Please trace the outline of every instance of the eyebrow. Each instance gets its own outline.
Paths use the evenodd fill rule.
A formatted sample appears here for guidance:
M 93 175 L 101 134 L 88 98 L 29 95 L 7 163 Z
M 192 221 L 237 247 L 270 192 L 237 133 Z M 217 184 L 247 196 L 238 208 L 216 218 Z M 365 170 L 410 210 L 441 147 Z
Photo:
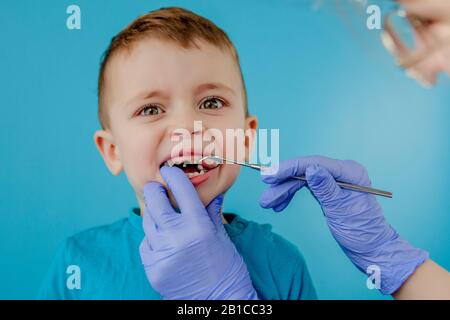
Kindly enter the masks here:
M 155 90 L 148 92 L 142 99 L 144 100 L 156 97 L 163 98 L 167 98 L 167 94 L 161 90 Z M 136 97 L 137 98 L 140 96 Z
M 127 105 L 132 105 L 133 102 L 139 100 L 146 100 L 152 98 L 163 98 L 167 99 L 168 95 L 164 91 L 160 90 L 153 90 L 146 93 L 144 92 L 138 95 L 137 95 L 129 101 L 128 101 Z M 205 83 L 198 86 L 197 87 L 194 91 L 195 95 L 197 95 L 205 91 L 217 89 L 221 89 L 227 91 L 234 94 L 235 93 L 233 89 L 229 87 L 224 84 L 215 82 L 217 83 Z
M 199 86 L 195 89 L 195 93 L 196 95 L 204 91 L 216 89 L 220 89 L 228 91 L 232 93 L 234 93 L 234 90 L 224 84 L 220 83 L 206 83 Z
M 162 98 L 167 98 L 167 94 L 161 90 L 153 90 L 147 93 L 146 92 L 142 92 L 131 99 L 130 99 L 126 105 L 129 106 L 133 106 L 133 104 L 135 101 L 146 100 L 148 99 L 157 97 Z

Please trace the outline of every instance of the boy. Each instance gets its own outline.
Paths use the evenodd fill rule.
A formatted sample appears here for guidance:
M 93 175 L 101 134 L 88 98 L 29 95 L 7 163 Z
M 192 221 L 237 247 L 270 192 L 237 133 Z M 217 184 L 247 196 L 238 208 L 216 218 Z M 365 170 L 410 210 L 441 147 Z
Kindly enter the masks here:
M 152 181 L 167 185 L 161 174 L 161 166 L 183 162 L 182 156 L 203 156 L 205 151 L 190 148 L 174 155 L 174 140 L 182 128 L 189 133 L 189 140 L 203 135 L 203 129 L 214 129 L 220 133 L 230 129 L 256 130 L 257 120 L 248 113 L 245 87 L 236 50 L 226 34 L 208 20 L 182 8 L 163 8 L 149 13 L 137 19 L 112 39 L 102 61 L 99 78 L 99 117 L 102 129 L 95 133 L 95 143 L 111 173 L 117 175 L 124 170 L 135 192 L 140 208 L 133 209 L 128 218 L 109 225 L 91 229 L 70 237 L 59 252 L 40 292 L 40 299 L 165 299 L 151 284 L 152 275 L 142 267 L 147 264 L 139 249 L 145 235 L 149 236 L 141 217 L 153 199 L 144 199 L 145 186 Z M 271 227 L 248 221 L 234 214 L 224 213 L 222 219 L 226 232 L 245 263 L 252 284 L 259 299 L 315 299 L 316 295 L 302 255 L 295 246 L 270 231 Z M 239 174 L 239 167 L 230 165 L 212 169 L 207 172 L 185 172 L 204 206 L 229 189 Z M 75 285 L 69 281 L 67 271 L 69 266 L 76 266 L 80 272 L 79 284 Z M 225 154 L 224 146 L 218 140 L 213 143 L 216 154 Z M 251 149 L 251 141 L 247 138 L 242 146 L 247 159 Z M 176 197 L 168 190 L 172 207 L 177 208 Z M 196 127 L 195 123 L 201 123 L 201 128 Z M 174 274 L 174 279 L 182 275 Z

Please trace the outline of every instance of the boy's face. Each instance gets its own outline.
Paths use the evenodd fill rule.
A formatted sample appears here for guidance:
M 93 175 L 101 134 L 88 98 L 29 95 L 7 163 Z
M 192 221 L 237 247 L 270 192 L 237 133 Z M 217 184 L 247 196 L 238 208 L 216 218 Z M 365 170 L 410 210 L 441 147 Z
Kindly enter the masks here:
M 150 181 L 157 181 L 165 185 L 159 171 L 161 164 L 173 156 L 182 140 L 184 147 L 181 152 L 183 156 L 196 158 L 213 153 L 220 156 L 228 156 L 225 145 L 231 142 L 226 139 L 226 129 L 251 129 L 254 135 L 257 123 L 256 118 L 245 116 L 243 85 L 236 62 L 230 53 L 203 42 L 198 42 L 199 48 L 186 49 L 167 41 L 150 38 L 138 42 L 130 51 L 120 51 L 110 61 L 106 71 L 105 99 L 109 118 L 110 129 L 97 131 L 95 137 L 96 144 L 111 172 L 117 176 L 124 169 L 143 209 L 143 186 Z M 206 205 L 217 195 L 224 192 L 233 184 L 239 172 L 239 166 L 224 165 L 210 171 L 202 178 L 198 177 L 191 180 L 196 188 L 202 202 Z M 234 142 L 237 146 L 234 150 L 235 154 L 245 153 L 244 160 L 248 160 L 252 138 Z M 203 141 L 202 136 L 211 128 L 222 134 L 223 140 Z M 201 121 L 202 127 L 195 126 L 193 121 Z M 170 192 L 169 194 L 172 204 L 177 206 Z M 180 129 L 189 134 L 180 135 Z M 202 142 L 194 144 L 194 139 Z

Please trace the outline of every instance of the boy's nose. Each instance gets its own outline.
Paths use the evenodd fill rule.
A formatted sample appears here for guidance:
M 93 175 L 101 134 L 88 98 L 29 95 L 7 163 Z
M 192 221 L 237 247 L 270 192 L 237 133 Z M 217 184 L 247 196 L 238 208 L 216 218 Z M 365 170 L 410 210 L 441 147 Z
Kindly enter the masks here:
M 171 139 L 173 137 L 182 136 L 187 134 L 192 135 L 200 135 L 205 131 L 203 122 L 199 119 L 197 119 L 197 120 L 192 117 L 188 117 L 182 118 L 180 117 L 179 121 L 175 122 L 171 127 L 169 130 L 170 135 Z
M 191 129 L 183 127 L 177 127 L 179 128 L 175 128 L 172 130 L 170 135 L 171 137 L 184 136 L 187 134 L 194 135 L 199 134 L 197 135 L 201 135 L 203 130 L 201 129 L 198 130 L 196 129 L 191 128 Z

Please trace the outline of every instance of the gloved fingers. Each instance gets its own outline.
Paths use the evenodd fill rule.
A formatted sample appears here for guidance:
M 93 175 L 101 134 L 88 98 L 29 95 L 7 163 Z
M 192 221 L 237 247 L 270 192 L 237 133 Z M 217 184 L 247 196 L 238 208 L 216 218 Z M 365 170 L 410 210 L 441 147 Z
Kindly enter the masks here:
M 192 215 L 205 214 L 206 216 L 206 211 L 193 184 L 189 180 L 186 175 L 180 168 L 174 167 L 163 166 L 160 170 L 162 176 L 168 187 L 172 192 L 178 205 L 182 215 Z
M 142 263 L 146 266 L 150 265 L 154 262 L 155 258 L 155 250 L 152 246 L 147 236 L 145 236 L 140 244 L 139 249 L 139 251 Z
M 179 214 L 175 212 L 170 202 L 165 189 L 160 183 L 156 182 L 148 182 L 144 187 L 144 199 L 147 210 L 151 217 L 153 221 L 157 226 L 159 228 L 164 228 L 165 225 L 170 224 L 174 220 L 179 218 Z
M 280 212 L 284 210 L 289 204 L 293 198 L 295 194 L 291 194 L 286 200 L 280 204 L 272 208 L 274 212 Z
M 157 227 L 150 213 L 146 207 L 142 216 L 143 220 L 143 228 L 146 238 L 148 238 L 148 241 L 151 246 L 152 242 L 153 244 L 157 244 L 158 242 L 158 232 Z
M 306 157 L 300 157 L 280 162 L 278 166 L 261 170 L 261 177 L 263 182 L 271 184 L 283 182 L 295 176 L 304 176 L 308 166 L 318 165 L 324 168 L 336 179 L 344 182 L 358 184 L 366 186 L 370 186 L 370 181 L 366 169 L 360 164 L 351 160 L 338 160 L 321 156 L 308 156 Z
M 156 259 L 167 252 L 173 247 L 173 234 L 178 233 L 177 229 L 176 224 L 170 226 L 170 227 L 166 224 L 167 229 L 162 229 L 156 225 L 151 215 L 146 207 L 144 212 L 143 219 L 143 227 L 145 235 L 144 239 L 141 243 L 142 248 L 147 254 L 151 254 L 153 259 Z M 173 213 L 176 215 L 179 217 L 179 213 Z M 175 222 L 181 222 L 179 220 Z
M 223 194 L 220 194 L 210 202 L 206 208 L 208 214 L 216 229 L 216 230 L 220 230 L 224 227 L 223 226 L 221 211 L 224 197 Z
M 337 184 L 333 176 L 325 169 L 317 165 L 313 165 L 308 167 L 307 168 L 305 174 L 308 183 L 308 187 L 313 194 L 320 203 L 322 207 L 326 207 L 334 203 L 334 201 L 340 199 L 343 195 L 342 193 L 343 191 Z
M 282 161 L 277 165 L 261 169 L 261 177 L 263 182 L 270 184 L 274 184 L 281 183 L 289 179 L 294 176 L 299 176 L 303 174 L 307 164 L 309 163 L 308 157 L 300 157 L 283 161 Z
M 334 160 L 339 162 L 338 171 L 332 171 L 334 172 L 329 171 L 332 176 L 337 180 L 344 182 L 355 184 L 368 187 L 372 185 L 367 171 L 365 167 L 359 163 L 353 160 Z
M 264 190 L 261 196 L 259 202 L 262 208 L 273 208 L 278 207 L 278 209 L 283 209 L 287 206 L 294 195 L 298 190 L 305 186 L 306 182 L 299 180 L 291 179 L 284 182 L 277 184 L 270 185 L 267 189 Z

